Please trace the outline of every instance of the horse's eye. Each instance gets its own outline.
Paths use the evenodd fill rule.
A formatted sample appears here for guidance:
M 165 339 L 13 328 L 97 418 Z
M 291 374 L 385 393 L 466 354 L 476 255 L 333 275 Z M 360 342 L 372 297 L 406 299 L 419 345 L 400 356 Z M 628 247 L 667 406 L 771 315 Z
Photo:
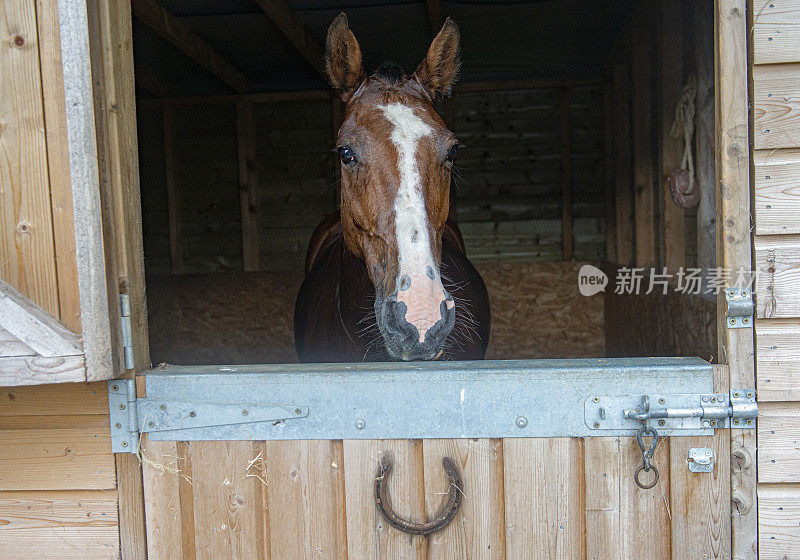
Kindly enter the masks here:
M 343 164 L 346 165 L 350 165 L 356 162 L 356 158 L 351 149 L 347 146 L 342 146 L 337 148 L 337 150 Z
M 450 149 L 445 159 L 446 162 L 452 163 L 454 159 L 459 145 L 458 144 L 454 144 Z

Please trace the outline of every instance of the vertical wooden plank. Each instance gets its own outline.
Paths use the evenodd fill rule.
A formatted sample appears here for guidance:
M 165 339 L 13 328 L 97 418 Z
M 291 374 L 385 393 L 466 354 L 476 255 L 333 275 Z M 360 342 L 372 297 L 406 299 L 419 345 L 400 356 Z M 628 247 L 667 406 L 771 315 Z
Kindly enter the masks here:
M 585 558 L 585 520 L 584 461 L 582 440 L 575 438 L 508 438 L 503 441 L 504 455 L 504 481 L 507 559 L 544 558 Z
M 653 33 L 651 28 L 638 28 L 633 30 L 631 48 L 632 67 L 637 70 L 633 73 L 632 106 L 633 169 L 635 210 L 635 263 L 637 267 L 653 267 L 657 265 L 655 235 L 653 153 L 651 70 L 653 59 L 651 47 Z
M 622 545 L 624 558 L 637 558 L 637 560 L 661 560 L 671 557 L 670 470 L 669 445 L 668 441 L 663 441 L 659 444 L 652 462 L 660 472 L 660 481 L 653 489 L 640 489 L 634 481 L 635 470 L 642 464 L 642 453 L 635 438 L 621 438 L 622 471 L 620 480 Z M 641 479 L 649 480 L 644 472 Z
M 168 100 L 163 103 L 163 115 L 165 162 L 165 172 L 168 201 L 170 244 L 170 254 L 173 274 L 183 273 L 184 268 L 180 221 L 180 195 L 175 174 L 175 138 L 174 107 Z
M 192 470 L 192 488 L 194 511 L 194 530 L 196 553 L 198 558 L 225 558 L 247 560 L 263 560 L 266 556 L 264 512 L 264 483 L 256 477 L 248 477 L 248 467 L 261 450 L 260 444 L 244 441 L 218 442 L 205 441 L 190 443 Z
M 730 510 L 730 498 L 728 494 L 730 487 L 730 431 L 717 429 L 714 436 L 698 436 L 670 438 L 670 497 L 672 516 L 672 560 L 694 560 L 698 558 L 714 558 L 727 559 L 731 557 Z M 714 470 L 710 473 L 693 473 L 689 471 L 687 458 L 690 448 L 711 448 L 714 453 Z M 728 393 L 728 369 L 724 366 L 715 366 L 715 392 Z
M 623 547 L 623 528 L 621 524 L 621 500 L 620 491 L 621 477 L 624 476 L 620 438 L 608 437 L 592 437 L 584 439 L 586 506 L 586 560 L 627 560 L 626 552 Z
M 613 109 L 614 131 L 614 171 L 616 222 L 616 246 L 617 250 L 616 263 L 622 266 L 629 266 L 634 264 L 633 255 L 634 240 L 633 219 L 633 204 L 631 156 L 630 113 L 630 67 L 626 64 L 615 64 L 613 71 L 613 86 L 614 92 Z
M 259 271 L 259 236 L 260 232 L 258 216 L 258 178 L 253 118 L 253 107 L 251 102 L 236 103 L 239 176 L 243 257 L 243 267 L 245 271 Z
M 715 172 L 714 121 L 715 117 L 714 102 L 714 49 L 712 32 L 714 23 L 713 6 L 711 2 L 697 2 L 694 7 L 695 23 L 696 63 L 698 82 L 696 105 L 696 167 L 697 183 L 702 192 L 697 212 L 697 236 L 698 250 L 697 263 L 698 267 L 708 269 L 716 266 L 716 214 L 715 193 L 716 189 Z
M 605 83 L 603 89 L 604 123 L 604 140 L 605 172 L 604 207 L 606 231 L 606 262 L 616 263 L 617 250 L 616 245 L 616 237 L 614 171 L 615 153 L 614 148 L 615 136 L 613 114 L 613 87 L 611 83 Z
M 0 192 L 0 276 L 53 316 L 59 317 L 59 306 L 45 130 L 39 48 L 35 2 L 6 2 L 0 16 L 0 89 L 0 154 L 0 182 L 3 186 Z
M 81 329 L 75 244 L 73 209 L 69 162 L 69 152 L 67 143 L 66 116 L 57 2 L 36 1 L 39 44 L 40 51 L 47 54 L 40 57 L 47 145 L 47 161 L 49 172 L 53 227 L 57 233 L 54 237 L 60 319 L 73 332 L 80 333 Z
M 562 227 L 562 254 L 564 260 L 571 260 L 573 256 L 573 245 L 572 189 L 571 168 L 570 123 L 570 94 L 568 89 L 562 89 L 559 94 L 559 112 L 561 153 Z
M 323 558 L 347 558 L 347 540 L 345 518 L 344 475 L 344 464 L 341 441 L 270 441 L 263 445 L 265 460 L 265 477 L 270 514 L 269 519 L 269 545 L 272 558 L 314 559 Z
M 428 556 L 429 560 L 458 558 L 479 559 L 505 559 L 505 528 L 503 485 L 503 454 L 502 439 L 445 439 L 423 440 L 424 473 L 426 509 L 429 520 L 440 509 L 443 497 L 448 491 L 449 483 L 442 466 L 442 457 L 453 458 L 461 472 L 464 485 L 462 506 L 456 518 L 441 532 L 429 537 Z
M 194 557 L 184 547 L 184 536 L 188 529 L 182 525 L 185 514 L 192 515 L 191 506 L 185 511 L 180 492 L 181 476 L 189 476 L 186 463 L 180 459 L 176 442 L 153 442 L 143 435 L 141 445 L 142 455 L 148 463 L 143 469 L 143 474 L 146 496 L 145 504 L 147 555 L 148 560 L 179 560 Z
M 683 2 L 665 2 L 661 4 L 660 23 L 660 64 L 661 70 L 660 95 L 660 126 L 661 162 L 660 178 L 661 226 L 663 264 L 674 274 L 678 268 L 685 266 L 685 238 L 684 211 L 673 202 L 667 182 L 668 175 L 680 167 L 683 153 L 684 140 L 674 138 L 671 133 L 675 109 L 684 85 L 683 66 L 683 35 L 681 31 L 683 27 Z
M 344 455 L 347 522 L 347 540 L 348 558 L 363 560 L 426 560 L 426 537 L 412 536 L 392 528 L 378 512 L 374 499 L 374 479 L 382 453 L 390 454 L 394 465 L 390 476 L 389 489 L 393 508 L 400 515 L 408 519 L 420 520 L 425 507 L 423 472 L 422 442 L 418 440 L 347 440 L 343 442 Z
M 747 2 L 743 0 L 717 0 L 715 5 L 716 117 L 716 167 L 719 186 L 717 190 L 717 266 L 732 270 L 742 267 L 752 271 L 750 217 L 750 158 L 748 100 Z M 756 437 L 752 430 L 737 430 L 731 434 L 730 457 L 731 462 L 732 540 L 732 558 L 744 560 L 757 558 L 756 448 Z M 730 387 L 734 389 L 755 389 L 753 329 L 726 329 L 724 292 L 720 292 L 718 299 L 718 330 L 721 345 L 725 350 L 721 357 L 728 362 L 730 374 Z

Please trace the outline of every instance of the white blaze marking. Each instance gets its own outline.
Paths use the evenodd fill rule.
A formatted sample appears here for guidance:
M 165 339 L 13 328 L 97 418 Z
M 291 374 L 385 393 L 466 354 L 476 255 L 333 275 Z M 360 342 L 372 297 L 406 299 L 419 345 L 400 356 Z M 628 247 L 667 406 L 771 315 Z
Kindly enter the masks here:
M 444 291 L 436 264 L 433 259 L 428 231 L 428 220 L 416 155 L 419 141 L 432 133 L 431 127 L 418 117 L 410 107 L 396 103 L 380 107 L 388 121 L 393 125 L 391 139 L 397 149 L 400 184 L 394 204 L 396 237 L 398 246 L 399 278 L 406 274 L 411 280 L 410 290 L 398 291 L 398 301 L 405 301 L 407 308 L 406 320 L 417 327 L 422 343 L 426 332 L 441 318 L 440 302 L 444 300 Z M 434 271 L 433 279 L 426 275 L 429 266 Z

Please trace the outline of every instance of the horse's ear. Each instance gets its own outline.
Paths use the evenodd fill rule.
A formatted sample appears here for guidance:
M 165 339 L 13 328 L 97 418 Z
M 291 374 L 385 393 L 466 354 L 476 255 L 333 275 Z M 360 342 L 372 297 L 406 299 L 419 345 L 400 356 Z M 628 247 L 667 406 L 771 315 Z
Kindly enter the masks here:
M 452 87 L 457 78 L 460 67 L 460 35 L 457 25 L 448 17 L 439 33 L 434 39 L 425 58 L 415 72 L 414 78 L 429 90 L 434 97 L 439 94 L 449 95 Z
M 365 75 L 362 65 L 362 57 L 360 47 L 354 35 L 348 26 L 348 21 L 345 14 L 341 13 L 330 25 L 327 36 L 325 62 L 328 76 L 333 87 L 340 91 L 343 100 L 347 101 L 364 79 Z

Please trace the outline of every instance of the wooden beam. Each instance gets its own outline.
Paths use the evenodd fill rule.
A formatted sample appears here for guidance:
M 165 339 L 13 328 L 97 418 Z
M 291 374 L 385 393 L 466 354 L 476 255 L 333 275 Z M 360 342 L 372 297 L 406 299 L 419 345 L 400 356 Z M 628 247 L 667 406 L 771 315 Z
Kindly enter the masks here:
M 0 326 L 41 356 L 52 357 L 83 354 L 83 347 L 80 336 L 73 333 L 49 314 L 6 282 L 0 278 Z
M 613 69 L 613 87 L 614 91 L 613 110 L 614 132 L 614 180 L 616 223 L 616 264 L 623 266 L 629 266 L 634 264 L 633 246 L 634 242 L 633 216 L 630 120 L 630 67 L 626 64 L 616 64 Z
M 697 2 L 694 7 L 696 56 L 696 66 L 698 79 L 696 105 L 697 114 L 696 123 L 696 146 L 697 160 L 696 164 L 697 184 L 701 191 L 701 196 L 697 212 L 697 267 L 708 269 L 716 267 L 716 215 L 715 192 L 716 188 L 715 175 L 714 124 L 714 50 L 712 29 L 714 25 L 713 4 L 708 2 Z
M 175 172 L 174 137 L 174 110 L 171 103 L 165 103 L 163 107 L 163 122 L 166 182 L 168 201 L 168 212 L 171 262 L 173 274 L 182 273 L 184 268 L 180 222 L 180 199 Z
M 259 235 L 258 182 L 255 135 L 253 119 L 253 107 L 251 103 L 240 103 L 236 105 L 237 127 L 237 137 L 241 217 L 243 266 L 244 271 L 259 271 Z
M 663 263 L 673 275 L 678 268 L 685 266 L 685 211 L 674 203 L 667 182 L 667 177 L 674 171 L 680 168 L 683 151 L 683 141 L 670 135 L 676 106 L 680 98 L 684 82 L 683 71 L 683 33 L 675 33 L 675 29 L 681 29 L 683 24 L 683 2 L 671 3 L 661 5 L 660 54 L 661 84 L 660 109 L 660 134 L 661 158 L 660 181 L 661 227 Z
M 133 15 L 166 40 L 237 92 L 242 93 L 251 89 L 249 81 L 235 66 L 213 49 L 202 39 L 180 21 L 168 12 L 154 0 L 132 0 L 131 5 Z
M 653 267 L 657 265 L 656 246 L 656 231 L 654 197 L 653 148 L 652 136 L 651 71 L 653 60 L 651 47 L 652 29 L 646 28 L 637 28 L 632 31 L 631 55 L 632 67 L 637 70 L 633 72 L 632 101 L 632 128 L 635 232 L 635 263 L 637 267 Z
M 574 251 L 573 232 L 572 201 L 571 167 L 570 116 L 570 97 L 569 90 L 565 88 L 560 91 L 560 109 L 559 113 L 560 123 L 561 163 L 561 182 L 562 198 L 561 202 L 562 212 L 562 252 L 564 260 L 572 260 Z
M 752 246 L 750 226 L 750 165 L 748 77 L 748 2 L 744 0 L 716 0 L 715 5 L 716 114 L 717 224 L 717 266 L 732 270 L 740 268 L 752 270 Z M 757 559 L 758 517 L 758 505 L 756 501 L 756 435 L 753 430 L 732 430 L 730 435 L 731 479 L 730 494 L 732 502 L 731 517 L 732 543 L 731 558 L 744 559 Z M 725 324 L 726 319 L 724 289 L 718 295 L 718 329 L 719 343 L 723 350 L 720 361 L 725 360 L 729 366 L 731 388 L 744 389 L 755 389 L 754 337 L 752 329 L 728 329 Z
M 312 68 L 327 82 L 328 78 L 324 63 L 324 50 L 322 46 L 300 21 L 292 10 L 288 3 L 283 0 L 253 0 L 261 8 L 280 31 L 300 53 Z

